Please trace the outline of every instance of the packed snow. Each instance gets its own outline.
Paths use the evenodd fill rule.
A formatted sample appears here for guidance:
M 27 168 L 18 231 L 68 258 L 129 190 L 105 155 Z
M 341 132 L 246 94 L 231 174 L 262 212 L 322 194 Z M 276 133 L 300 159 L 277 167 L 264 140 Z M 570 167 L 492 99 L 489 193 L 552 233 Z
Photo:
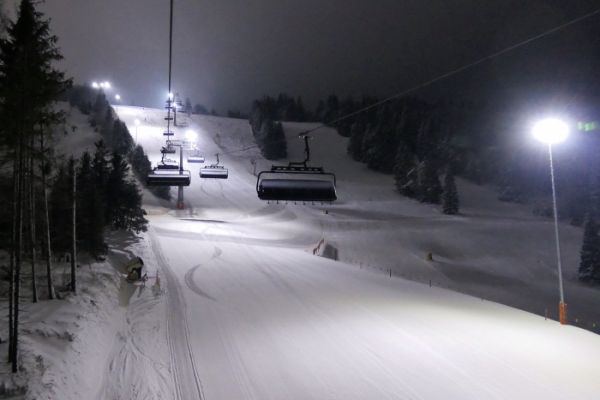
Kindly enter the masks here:
M 339 202 L 325 205 L 269 204 L 257 200 L 254 173 L 270 166 L 254 146 L 249 121 L 208 116 L 185 116 L 179 120 L 188 126 L 175 128 L 176 139 L 183 139 L 189 129 L 197 133 L 199 149 L 210 165 L 218 152 L 230 175 L 228 180 L 199 179 L 200 164 L 184 164 L 192 173 L 192 185 L 185 188 L 185 210 L 179 210 L 144 191 L 144 202 L 151 229 L 137 238 L 112 235 L 107 262 L 81 266 L 84 291 L 68 300 L 78 309 L 56 302 L 29 313 L 33 329 L 68 334 L 71 340 L 44 340 L 26 333 L 25 350 L 41 357 L 45 366 L 30 374 L 28 398 L 93 399 L 569 399 L 597 399 L 600 392 L 600 377 L 595 368 L 600 355 L 600 338 L 596 333 L 600 316 L 598 292 L 577 283 L 575 273 L 582 230 L 561 224 L 566 282 L 565 289 L 571 325 L 563 326 L 554 321 L 558 294 L 551 220 L 534 217 L 525 206 L 497 202 L 491 189 L 460 181 L 461 216 L 445 216 L 435 207 L 415 202 L 395 194 L 391 177 L 373 172 L 345 156 L 346 140 L 329 128 L 316 131 L 311 146 L 314 163 L 336 173 Z M 119 106 L 116 111 L 156 165 L 164 139 L 164 110 Z M 121 268 L 134 253 L 143 257 L 150 278 L 145 286 L 125 283 Z M 302 142 L 295 136 L 315 124 L 285 123 L 290 159 L 302 159 Z

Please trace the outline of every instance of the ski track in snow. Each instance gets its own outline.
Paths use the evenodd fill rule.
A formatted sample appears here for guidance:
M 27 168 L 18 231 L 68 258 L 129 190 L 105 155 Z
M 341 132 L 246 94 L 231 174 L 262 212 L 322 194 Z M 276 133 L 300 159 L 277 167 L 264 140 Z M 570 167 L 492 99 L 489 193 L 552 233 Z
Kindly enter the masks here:
M 183 400 L 192 399 L 205 399 L 203 392 L 202 385 L 196 369 L 196 365 L 193 352 L 189 342 L 189 330 L 187 321 L 185 301 L 181 298 L 176 279 L 163 255 L 160 243 L 157 238 L 151 227 L 150 235 L 156 257 L 160 267 L 167 277 L 167 292 L 169 309 L 168 312 L 168 340 L 171 351 L 171 366 L 177 394 L 177 399 Z

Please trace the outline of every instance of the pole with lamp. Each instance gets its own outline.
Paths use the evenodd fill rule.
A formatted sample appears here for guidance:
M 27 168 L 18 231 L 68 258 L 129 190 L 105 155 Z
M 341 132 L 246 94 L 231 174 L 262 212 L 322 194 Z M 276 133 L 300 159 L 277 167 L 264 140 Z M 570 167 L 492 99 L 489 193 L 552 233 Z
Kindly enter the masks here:
M 564 122 L 557 119 L 549 118 L 540 121 L 535 124 L 532 131 L 534 137 L 538 140 L 548 145 L 553 205 L 554 228 L 555 238 L 560 297 L 559 308 L 559 320 L 561 324 L 567 324 L 567 306 L 565 302 L 563 285 L 561 256 L 558 223 L 556 193 L 552 148 L 553 144 L 557 144 L 563 141 L 568 137 L 569 131 L 568 125 Z

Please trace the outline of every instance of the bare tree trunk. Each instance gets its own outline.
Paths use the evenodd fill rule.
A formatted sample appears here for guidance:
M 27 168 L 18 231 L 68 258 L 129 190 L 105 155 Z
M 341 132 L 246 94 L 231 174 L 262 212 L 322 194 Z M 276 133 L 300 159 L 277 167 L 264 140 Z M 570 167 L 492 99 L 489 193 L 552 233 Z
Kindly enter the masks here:
M 21 137 L 18 153 L 18 172 L 17 207 L 17 212 L 16 251 L 15 262 L 14 285 L 14 299 L 13 303 L 14 311 L 13 338 L 12 345 L 13 349 L 12 354 L 12 372 L 15 373 L 18 371 L 18 343 L 19 321 L 19 304 L 22 255 L 23 247 L 23 237 L 22 233 L 23 229 L 23 158 L 23 140 Z
M 18 172 L 18 163 L 15 156 L 13 168 L 13 195 L 12 204 L 13 212 L 11 238 L 10 258 L 9 285 L 9 332 L 8 361 L 12 362 L 14 358 L 13 349 L 13 343 L 14 339 L 13 335 L 14 319 L 13 311 L 14 295 L 14 287 L 16 242 L 17 224 L 17 215 L 18 179 L 19 181 Z
M 76 183 L 75 162 L 72 156 L 70 162 L 70 172 L 72 180 L 72 235 L 71 258 L 71 291 L 76 294 L 76 258 L 77 254 L 76 249 Z
M 36 303 L 38 300 L 36 278 L 36 230 L 35 207 L 35 181 L 34 156 L 34 135 L 31 134 L 29 158 L 29 172 L 30 176 L 29 187 L 29 204 L 30 208 L 29 212 L 30 224 L 30 237 L 31 269 L 32 291 L 32 302 Z
M 52 263 L 51 259 L 52 255 L 51 247 L 49 214 L 47 180 L 46 174 L 44 133 L 43 128 L 40 133 L 41 164 L 40 164 L 43 194 L 45 230 L 45 244 L 44 242 L 45 249 L 47 282 L 48 298 L 51 300 L 55 298 L 55 293 L 52 275 Z

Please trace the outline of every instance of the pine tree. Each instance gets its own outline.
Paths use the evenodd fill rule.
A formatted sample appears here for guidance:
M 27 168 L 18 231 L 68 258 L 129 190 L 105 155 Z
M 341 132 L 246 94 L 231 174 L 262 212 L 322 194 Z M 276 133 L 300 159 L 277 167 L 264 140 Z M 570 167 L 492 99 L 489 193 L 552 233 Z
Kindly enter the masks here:
M 127 174 L 130 168 L 119 153 L 115 151 L 112 155 L 110 172 L 108 178 L 106 192 L 107 205 L 106 216 L 107 221 L 110 225 L 115 226 L 115 221 L 121 218 L 120 213 L 120 207 L 123 200 L 121 197 L 123 192 L 123 188 Z
M 66 252 L 69 248 L 69 221 L 64 215 L 68 215 L 69 207 L 69 183 L 65 164 L 60 164 L 57 169 L 57 172 L 51 188 L 49 199 L 50 207 L 50 221 L 52 221 L 50 228 L 52 248 L 58 252 Z
M 448 168 L 445 178 L 444 182 L 444 186 L 442 198 L 443 206 L 443 213 L 451 215 L 458 214 L 459 210 L 459 199 L 452 168 Z
M 419 176 L 418 197 L 421 202 L 435 204 L 439 204 L 443 189 L 439 180 L 438 171 L 434 163 L 430 159 L 426 159 L 420 163 L 418 175 Z
M 363 146 L 362 148 L 365 132 L 365 127 L 361 121 L 357 121 L 352 124 L 350 138 L 348 142 L 348 146 L 347 151 L 351 158 L 356 161 L 360 161 L 364 158 L 363 151 Z
M 579 280 L 590 283 L 600 283 L 600 242 L 599 227 L 594 217 L 591 213 L 587 218 L 585 223 L 584 230 L 583 241 L 580 254 L 580 263 L 578 271 Z
M 78 214 L 77 219 L 78 223 L 77 230 L 81 249 L 90 253 L 93 251 L 94 233 L 92 229 L 95 217 L 95 209 L 94 205 L 97 201 L 97 195 L 96 188 L 93 181 L 92 160 L 91 155 L 86 150 L 81 157 L 77 174 L 77 186 L 78 190 L 77 209 Z
M 33 212 L 25 213 L 24 206 L 28 186 L 32 194 L 36 180 L 33 173 L 26 175 L 27 165 L 31 169 L 31 158 L 35 156 L 31 144 L 40 127 L 46 127 L 61 120 L 63 115 L 54 109 L 52 104 L 69 85 L 63 74 L 54 68 L 55 63 L 62 58 L 56 46 L 57 38 L 50 34 L 49 24 L 37 10 L 31 0 L 22 0 L 19 7 L 17 22 L 9 24 L 6 37 L 0 38 L 0 126 L 2 127 L 1 144 L 7 147 L 4 156 L 13 161 L 14 194 L 12 199 L 14 214 L 12 240 L 10 256 L 15 263 L 11 263 L 11 305 L 12 309 L 10 327 L 9 359 L 12 363 L 12 369 L 15 373 L 18 368 L 19 297 L 24 246 L 24 227 L 33 225 L 27 223 L 26 217 L 32 218 Z
M 417 192 L 417 170 L 415 162 L 415 157 L 407 144 L 403 141 L 401 141 L 397 149 L 393 171 L 396 189 L 401 194 L 408 197 L 414 197 Z

